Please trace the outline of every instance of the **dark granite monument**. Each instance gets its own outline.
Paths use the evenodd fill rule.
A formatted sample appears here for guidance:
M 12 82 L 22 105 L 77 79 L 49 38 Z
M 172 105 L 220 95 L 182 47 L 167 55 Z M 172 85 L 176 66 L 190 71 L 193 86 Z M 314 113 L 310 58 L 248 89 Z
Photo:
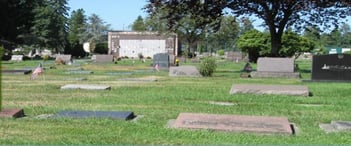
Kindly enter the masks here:
M 54 115 L 54 117 L 61 117 L 78 118 L 109 118 L 123 120 L 130 120 L 134 118 L 135 118 L 135 116 L 133 112 L 127 111 L 63 111 Z
M 170 58 L 168 54 L 164 53 L 157 53 L 159 54 L 155 54 L 153 57 L 153 66 L 159 65 L 158 66 L 160 67 L 158 68 L 164 69 L 168 69 L 170 65 Z
M 349 54 L 331 54 L 327 55 L 317 55 L 313 56 L 312 65 L 312 81 L 351 81 L 351 55 Z
M 294 131 L 291 126 L 287 118 L 283 117 L 256 116 L 231 115 L 204 114 L 188 113 L 180 113 L 177 118 L 172 125 L 170 125 L 171 128 L 175 128 L 198 129 L 205 129 L 222 131 L 239 132 L 243 132 L 263 134 L 275 134 L 290 135 L 294 133 Z

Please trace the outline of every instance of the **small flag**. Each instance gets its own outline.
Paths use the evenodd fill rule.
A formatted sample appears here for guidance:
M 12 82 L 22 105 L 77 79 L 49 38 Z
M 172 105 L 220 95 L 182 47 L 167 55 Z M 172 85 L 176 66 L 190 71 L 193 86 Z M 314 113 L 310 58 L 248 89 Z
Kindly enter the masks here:
M 156 69 L 159 73 L 159 65 L 157 63 L 154 68 L 155 68 L 155 71 Z
M 33 72 L 31 78 L 31 80 L 34 80 L 37 76 L 43 72 L 42 64 L 40 62 L 38 66 Z

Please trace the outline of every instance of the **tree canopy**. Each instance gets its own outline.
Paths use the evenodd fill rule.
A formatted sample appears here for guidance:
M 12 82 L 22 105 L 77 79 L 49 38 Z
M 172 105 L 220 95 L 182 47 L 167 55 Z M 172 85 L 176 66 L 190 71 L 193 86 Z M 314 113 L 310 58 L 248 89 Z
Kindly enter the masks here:
M 271 40 L 271 48 L 270 56 L 279 56 L 279 52 L 282 47 L 282 37 L 283 33 L 286 28 L 293 27 L 297 29 L 302 28 L 305 26 L 317 26 L 326 27 L 337 26 L 341 20 L 350 14 L 350 2 L 347 0 L 330 0 L 326 1 L 304 0 L 224 0 L 203 0 L 199 1 L 179 0 L 149 0 L 145 8 L 149 14 L 154 15 L 161 11 L 167 10 L 164 19 L 167 19 L 170 28 L 178 27 L 178 24 L 184 16 L 189 15 L 192 19 L 196 19 L 196 25 L 199 27 L 209 24 L 219 24 L 218 19 L 225 14 L 224 10 L 229 8 L 234 16 L 253 15 L 263 20 L 269 31 Z

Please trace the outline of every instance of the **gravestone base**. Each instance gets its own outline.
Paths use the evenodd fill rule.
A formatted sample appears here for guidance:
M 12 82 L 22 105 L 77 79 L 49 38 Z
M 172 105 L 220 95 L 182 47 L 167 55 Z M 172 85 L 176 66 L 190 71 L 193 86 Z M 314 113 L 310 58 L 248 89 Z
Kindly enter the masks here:
M 254 78 L 299 78 L 301 77 L 300 73 L 296 72 L 259 72 L 255 71 L 250 73 L 250 76 Z
M 229 115 L 206 114 L 186 113 L 180 113 L 175 121 L 170 121 L 168 127 L 172 128 L 191 129 L 206 129 L 219 131 L 240 132 L 248 133 L 267 134 L 272 134 L 291 135 L 295 133 L 292 127 L 287 118 L 283 117 L 256 116 Z
M 23 109 L 18 109 L 8 108 L 10 109 L 5 108 L 3 109 L 1 109 L 0 114 L 0 118 L 4 118 L 2 117 L 9 118 L 20 118 L 25 116 L 24 111 Z
M 54 117 L 79 118 L 108 118 L 124 120 L 130 120 L 136 117 L 133 112 L 127 111 L 78 111 L 72 110 L 74 111 L 65 111 L 59 112 L 59 113 L 54 115 Z

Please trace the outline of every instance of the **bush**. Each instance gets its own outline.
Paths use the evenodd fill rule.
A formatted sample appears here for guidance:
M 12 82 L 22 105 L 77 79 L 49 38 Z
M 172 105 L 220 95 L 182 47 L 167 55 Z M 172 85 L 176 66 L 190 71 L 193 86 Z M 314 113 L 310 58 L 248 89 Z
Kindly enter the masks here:
M 215 58 L 211 57 L 206 57 L 201 61 L 200 68 L 200 74 L 204 76 L 212 76 L 212 75 L 216 68 L 217 67 Z
M 107 54 L 108 52 L 108 44 L 106 43 L 100 43 L 96 44 L 96 46 L 94 52 L 94 53 L 101 54 Z
M 217 53 L 219 56 L 223 56 L 225 54 L 223 49 L 221 49 L 217 51 Z

